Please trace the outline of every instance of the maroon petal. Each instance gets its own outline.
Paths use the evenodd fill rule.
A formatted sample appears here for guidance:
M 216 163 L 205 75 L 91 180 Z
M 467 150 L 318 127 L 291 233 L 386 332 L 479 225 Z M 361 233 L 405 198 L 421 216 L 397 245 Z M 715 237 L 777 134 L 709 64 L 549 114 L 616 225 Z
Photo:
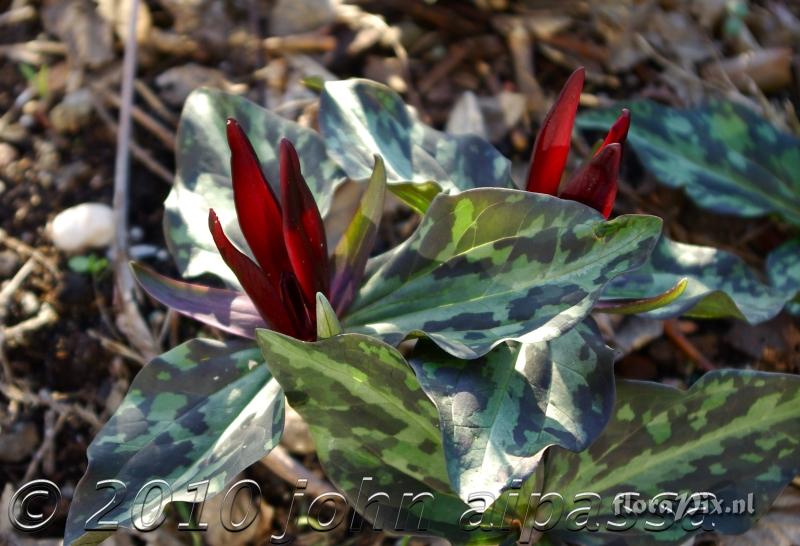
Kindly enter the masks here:
M 624 144 L 626 139 L 631 122 L 631 112 L 627 109 L 623 109 L 622 112 L 610 129 L 605 139 L 594 155 L 597 155 L 604 147 L 614 143 Z
M 580 202 L 594 208 L 603 214 L 606 218 L 610 217 L 617 191 L 617 179 L 619 171 L 622 149 L 620 143 L 613 143 L 606 146 L 595 156 L 586 163 L 569 181 L 560 195 L 561 198 Z
M 293 323 L 287 315 L 278 292 L 269 281 L 264 273 L 250 258 L 235 247 L 227 237 L 224 232 L 217 216 L 212 208 L 209 212 L 209 228 L 215 243 L 224 261 L 235 274 L 245 291 L 249 295 L 260 314 L 276 331 L 295 337 L 298 337 Z
M 526 189 L 530 191 L 552 195 L 556 195 L 566 163 L 570 147 L 573 126 L 585 77 L 585 70 L 581 67 L 572 74 L 564 86 L 559 96 L 544 119 L 542 125 L 535 142 L 528 173 Z
M 280 145 L 280 175 L 281 197 L 283 208 L 283 235 L 292 268 L 299 284 L 307 307 L 311 309 L 315 309 L 316 293 L 320 292 L 328 296 L 330 278 L 327 246 L 323 222 L 315 201 L 301 173 L 299 160 L 296 151 L 290 142 L 284 138 Z
M 282 219 L 281 208 L 263 173 L 257 156 L 246 134 L 235 119 L 227 119 L 227 136 L 231 154 L 231 165 L 234 200 L 238 221 L 243 234 L 256 260 L 276 291 L 279 285 L 281 272 L 289 269 L 289 261 L 282 235 Z
M 281 282 L 281 297 L 290 319 L 294 325 L 297 332 L 297 338 L 306 341 L 314 341 L 316 338 L 316 311 L 312 314 L 304 299 L 303 293 L 296 277 L 292 272 L 285 272 L 282 277 Z

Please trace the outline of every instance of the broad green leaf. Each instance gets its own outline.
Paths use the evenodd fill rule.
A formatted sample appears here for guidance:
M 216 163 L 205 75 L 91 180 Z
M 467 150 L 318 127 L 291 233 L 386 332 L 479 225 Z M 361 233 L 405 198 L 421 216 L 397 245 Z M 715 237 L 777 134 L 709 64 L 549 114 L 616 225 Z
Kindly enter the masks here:
M 224 343 L 195 338 L 154 359 L 139 372 L 119 408 L 97 435 L 88 449 L 88 468 L 76 489 L 70 508 L 65 535 L 65 544 L 95 544 L 109 535 L 108 531 L 85 531 L 87 521 L 112 499 L 112 488 L 96 490 L 98 481 L 114 479 L 124 483 L 127 491 L 121 504 L 102 515 L 102 521 L 117 520 L 120 527 L 131 527 L 133 500 L 144 484 L 155 479 L 165 480 L 171 488 L 173 501 L 194 502 L 196 492 L 187 490 L 190 484 L 208 479 L 208 497 L 221 492 L 234 476 L 267 454 L 279 441 L 283 429 L 284 397 L 278 383 L 272 378 L 258 350 L 251 342 Z M 144 508 L 145 521 L 152 521 L 157 515 L 158 494 L 153 494 Z M 95 518 L 89 524 L 97 526 Z
M 706 374 L 686 392 L 655 383 L 620 381 L 617 385 L 617 400 L 612 420 L 598 439 L 584 452 L 575 454 L 556 447 L 547 452 L 543 493 L 556 492 L 564 498 L 563 515 L 577 507 L 589 507 L 589 501 L 572 502 L 576 494 L 589 492 L 598 494 L 600 500 L 593 502 L 588 525 L 597 528 L 594 532 L 570 530 L 577 518 L 563 517 L 552 532 L 565 541 L 582 544 L 679 544 L 697 529 L 715 530 L 724 534 L 743 532 L 764 512 L 787 483 L 800 472 L 800 376 L 724 369 Z M 693 528 L 688 519 L 672 518 L 668 520 L 658 515 L 617 516 L 614 511 L 614 496 L 632 491 L 647 501 L 669 491 L 676 494 L 713 493 L 723 504 L 723 513 L 697 513 L 693 519 L 701 524 Z M 733 514 L 734 502 L 744 498 L 745 502 L 750 494 L 755 514 Z M 628 522 L 633 528 L 614 532 L 613 525 Z M 653 530 L 658 524 L 668 528 Z
M 325 473 L 344 493 L 350 505 L 370 520 L 375 520 L 374 507 L 364 512 L 367 498 L 374 493 L 383 492 L 389 496 L 381 505 L 378 517 L 385 530 L 396 529 L 396 521 L 406 522 L 406 530 L 415 529 L 422 509 L 429 533 L 447 538 L 454 544 L 496 543 L 504 533 L 479 532 L 474 534 L 459 530 L 459 518 L 469 508 L 450 489 L 436 408 L 421 388 L 410 366 L 396 349 L 373 338 L 358 334 L 345 334 L 312 343 L 304 342 L 267 330 L 257 330 L 257 340 L 273 374 L 284 389 L 288 402 L 307 422 Z M 402 500 L 405 493 L 416 494 L 431 492 L 435 499 L 409 507 L 410 499 Z
M 329 155 L 340 164 L 350 178 L 360 180 L 370 176 L 374 155 L 380 155 L 385 160 L 388 182 L 428 183 L 435 180 L 446 192 L 486 186 L 512 187 L 509 161 L 490 144 L 479 137 L 472 135 L 453 136 L 434 130 L 415 119 L 397 93 L 382 84 L 362 79 L 351 79 L 326 83 L 320 101 L 319 124 Z
M 375 242 L 384 207 L 386 188 L 386 174 L 383 160 L 377 155 L 374 159 L 374 168 L 366 190 L 352 219 L 334 250 L 332 257 L 333 273 L 330 292 L 337 311 L 341 313 L 349 306 L 355 296 L 356 291 L 363 278 L 366 264 Z
M 624 105 L 632 111 L 632 121 L 627 142 L 645 167 L 663 183 L 671 187 L 682 188 L 699 205 L 721 213 L 747 217 L 755 217 L 776 213 L 792 224 L 800 225 L 800 139 L 780 131 L 749 109 L 730 102 L 714 101 L 692 109 L 675 109 L 650 101 L 639 101 Z M 599 134 L 605 133 L 618 114 L 618 107 L 589 111 L 577 117 L 577 127 L 585 131 Z
M 218 214 L 227 234 L 242 250 L 247 247 L 236 220 L 230 177 L 230 155 L 225 132 L 226 118 L 236 118 L 246 131 L 261 162 L 267 178 L 279 195 L 278 145 L 282 137 L 291 140 L 298 152 L 303 174 L 323 215 L 328 210 L 335 188 L 344 178 L 344 173 L 328 158 L 321 137 L 313 131 L 270 112 L 242 97 L 210 89 L 199 89 L 187 98 L 181 117 L 177 138 L 176 163 L 177 174 L 173 189 L 165 202 L 165 239 L 183 277 L 193 277 L 208 273 L 215 274 L 232 286 L 238 286 L 235 276 L 225 265 L 214 244 L 208 229 L 208 210 L 213 207 Z
M 458 358 L 478 358 L 506 339 L 528 343 L 553 339 L 584 319 L 608 281 L 643 264 L 660 234 L 661 220 L 653 216 L 627 215 L 606 222 L 599 213 L 581 204 L 541 194 L 495 188 L 470 190 L 454 196 L 442 194 L 434 200 L 416 232 L 404 243 L 379 260 L 342 322 L 345 329 L 377 336 L 394 346 L 408 336 L 424 335 Z
M 444 353 L 430 343 L 416 349 L 409 361 L 423 389 L 437 406 L 451 484 L 462 499 L 467 500 L 470 494 L 485 491 L 497 496 L 515 479 L 526 480 L 539 463 L 544 448 L 554 444 L 573 451 L 585 449 L 603 429 L 610 416 L 614 398 L 613 351 L 605 345 L 593 325 L 586 321 L 553 340 L 529 344 L 502 344 L 476 361 L 460 360 Z
M 214 288 L 198 284 L 184 282 L 166 277 L 147 267 L 137 263 L 131 263 L 131 268 L 136 279 L 142 288 L 153 298 L 171 309 L 191 318 L 238 336 L 253 338 L 255 329 L 267 325 L 258 312 L 249 296 L 243 292 L 236 290 Z
M 688 279 L 688 284 L 682 294 L 671 303 L 643 314 L 655 318 L 667 318 L 683 315 L 700 318 L 735 317 L 754 324 L 768 320 L 778 314 L 789 297 L 783 292 L 761 282 L 750 268 L 735 255 L 709 247 L 698 246 L 675 242 L 663 236 L 644 267 L 614 279 L 603 293 L 602 300 L 606 303 L 611 303 L 615 300 L 633 298 L 643 298 L 664 292 L 674 286 L 683 278 Z

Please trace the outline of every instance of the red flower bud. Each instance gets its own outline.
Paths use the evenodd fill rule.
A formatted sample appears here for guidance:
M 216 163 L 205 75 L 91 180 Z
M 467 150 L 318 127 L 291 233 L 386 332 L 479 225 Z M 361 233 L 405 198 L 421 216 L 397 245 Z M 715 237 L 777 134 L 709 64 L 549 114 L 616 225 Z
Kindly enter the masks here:
M 231 152 L 231 165 L 234 200 L 238 220 L 242 233 L 256 260 L 276 292 L 279 290 L 281 272 L 290 269 L 290 264 L 282 235 L 282 219 L 281 208 L 269 184 L 264 175 L 258 158 L 247 136 L 239 124 L 234 119 L 227 119 L 227 137 Z
M 631 112 L 627 109 L 623 109 L 620 115 L 610 129 L 605 139 L 595 154 L 595 155 L 599 154 L 602 149 L 610 144 L 615 143 L 624 144 L 631 122 Z
M 276 330 L 298 338 L 300 334 L 295 324 L 288 315 L 278 291 L 272 285 L 263 271 L 250 258 L 235 247 L 225 234 L 216 214 L 212 208 L 209 212 L 209 227 L 214 241 L 224 261 L 234 273 L 247 294 L 249 295 L 260 315 Z
M 328 253 L 324 225 L 312 193 L 301 173 L 297 152 L 289 141 L 285 139 L 279 144 L 281 197 L 283 208 L 283 236 L 291 265 L 300 287 L 307 307 L 315 310 L 317 292 L 321 292 L 327 297 L 329 293 L 330 275 Z
M 528 173 L 526 187 L 528 191 L 556 195 L 558 190 L 569 152 L 574 122 L 585 77 L 585 71 L 582 67 L 575 70 L 564 86 L 559 96 L 546 116 L 535 142 Z
M 617 193 L 617 180 L 621 161 L 622 147 L 620 143 L 612 143 L 604 147 L 577 172 L 566 185 L 560 195 L 561 198 L 577 201 L 594 208 L 602 213 L 605 218 L 610 216 Z

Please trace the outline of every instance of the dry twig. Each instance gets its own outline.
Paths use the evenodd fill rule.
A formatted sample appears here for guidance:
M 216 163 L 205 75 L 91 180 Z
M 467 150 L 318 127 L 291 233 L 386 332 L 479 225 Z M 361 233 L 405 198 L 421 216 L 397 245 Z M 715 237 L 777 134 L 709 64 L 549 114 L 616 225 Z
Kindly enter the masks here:
M 681 332 L 676 320 L 672 319 L 664 322 L 664 334 L 686 356 L 705 371 L 711 371 L 717 368 L 711 361 L 707 359 L 695 345 Z
M 44 421 L 45 425 L 44 437 L 39 447 L 32 457 L 22 481 L 27 482 L 33 479 L 41 462 L 48 452 L 52 451 L 54 447 L 56 437 L 63 427 L 71 413 L 70 409 L 59 414 L 55 409 L 50 409 L 46 412 Z
M 113 209 L 116 229 L 113 244 L 114 253 L 115 299 L 118 309 L 117 326 L 145 359 L 153 358 L 159 351 L 158 345 L 138 309 L 135 299 L 135 282 L 128 264 L 127 218 L 128 207 L 129 157 L 132 113 L 133 89 L 137 52 L 136 25 L 139 8 L 139 0 L 132 0 L 128 31 L 123 62 L 123 70 L 119 125 L 116 153 L 114 181 Z
M 178 119 L 169 109 L 155 92 L 143 81 L 139 79 L 136 79 L 134 84 L 137 92 L 148 105 L 163 119 L 173 126 L 178 126 Z
M 48 272 L 55 276 L 59 275 L 58 269 L 53 261 L 34 248 L 20 240 L 10 235 L 4 230 L 0 228 L 0 243 L 19 254 L 30 256 L 46 268 Z
M 175 150 L 176 137 L 174 132 L 164 126 L 142 109 L 134 105 L 130 105 L 130 109 L 133 119 L 154 136 L 170 151 Z M 121 97 L 117 94 L 101 86 L 93 86 L 93 91 L 101 96 L 107 102 L 116 108 L 120 108 L 122 103 Z
M 173 176 L 168 170 L 155 160 L 149 152 L 145 149 L 133 142 L 130 142 L 129 146 L 132 154 L 142 165 L 169 185 L 173 184 Z M 108 127 L 111 132 L 118 133 L 118 126 L 105 106 L 98 102 L 94 104 L 96 112 L 100 118 Z

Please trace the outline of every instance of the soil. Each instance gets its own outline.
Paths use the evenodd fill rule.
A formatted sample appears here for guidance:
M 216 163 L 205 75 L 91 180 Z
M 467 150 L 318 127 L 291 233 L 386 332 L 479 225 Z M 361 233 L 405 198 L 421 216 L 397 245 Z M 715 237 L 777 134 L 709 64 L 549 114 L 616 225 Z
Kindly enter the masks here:
M 88 447 L 99 424 L 108 418 L 141 365 L 114 324 L 113 281 L 110 268 L 94 276 L 71 270 L 68 257 L 54 249 L 45 226 L 62 209 L 87 201 L 111 203 L 116 133 L 95 114 L 74 133 L 58 132 L 49 116 L 64 91 L 14 104 L 30 87 L 18 60 L 0 55 L 0 107 L 20 130 L 19 137 L 0 131 L 0 216 L 0 281 L 11 279 L 30 258 L 35 268 L 0 311 L 1 322 L 8 327 L 30 319 L 50 304 L 58 319 L 29 331 L 0 348 L 18 390 L 8 390 L 12 381 L 5 376 L 0 397 L 0 430 L 12 436 L 15 449 L 0 454 L 0 491 L 32 477 L 45 478 L 62 485 L 64 510 L 42 537 L 61 538 L 71 489 L 84 472 Z M 383 16 L 389 24 L 417 26 L 431 46 L 409 47 L 411 77 L 422 115 L 433 125 L 442 128 L 462 90 L 488 95 L 519 87 L 507 39 L 477 6 L 453 2 L 380 2 L 358 2 L 365 12 Z M 765 255 L 790 236 L 789 228 L 771 219 L 743 220 L 720 216 L 693 206 L 683 193 L 658 186 L 631 159 L 624 173 L 626 184 L 619 198 L 618 211 L 654 213 L 662 217 L 676 240 L 719 247 L 735 252 L 756 268 L 762 268 Z M 674 327 L 715 366 L 800 373 L 800 319 L 783 314 L 768 323 L 751 328 L 736 321 L 675 321 Z M 136 159 L 131 160 L 130 233 L 135 243 L 165 247 L 161 225 L 163 205 L 170 186 Z M 690 385 L 703 371 L 664 335 L 622 359 L 616 366 L 620 376 Z M 265 83 L 253 77 L 253 68 L 266 61 L 226 60 L 222 50 L 210 48 L 204 53 L 173 54 L 151 52 L 151 60 L 139 68 L 138 76 L 150 89 L 158 89 L 157 77 L 170 68 L 197 61 L 220 71 L 229 81 L 247 84 L 256 94 Z M 353 56 L 350 52 L 358 33 L 351 25 L 336 23 L 317 33 L 335 38 L 335 49 L 314 58 L 339 77 L 375 75 L 375 59 L 394 57 L 393 49 L 379 43 Z M 616 78 L 617 86 L 590 83 L 587 90 L 596 97 L 623 98 L 672 93 L 661 83 L 662 65 L 647 59 L 622 74 L 612 73 L 588 55 L 595 71 Z M 581 10 L 560 9 L 557 2 L 532 2 L 536 9 L 573 19 L 574 42 L 550 40 L 570 59 L 580 59 L 601 32 L 578 19 Z M 264 485 L 265 501 L 275 509 L 273 530 L 285 522 L 292 488 L 258 465 L 247 473 Z M 572 69 L 534 47 L 535 79 L 547 97 L 553 97 Z M 538 124 L 532 119 L 522 119 L 494 144 L 505 154 L 523 162 Z M 15 44 L 41 38 L 59 41 L 44 28 L 36 2 L 37 16 L 1 29 L 0 44 Z M 400 210 L 383 222 L 381 249 L 393 246 L 413 229 L 413 214 Z M 168 172 L 175 170 L 172 152 L 137 123 L 132 137 Z M 167 345 L 192 337 L 199 327 L 182 319 L 167 329 Z M 330 537 L 337 544 L 392 544 L 397 541 L 377 534 Z M 797 80 L 768 96 L 773 103 L 799 106 Z M 168 31 L 179 21 L 159 3 L 149 2 L 155 26 Z M 120 65 L 122 48 L 118 40 L 113 50 L 115 60 L 102 69 L 83 71 L 84 82 L 100 79 Z M 160 330 L 165 316 L 161 308 L 149 301 L 142 312 L 155 332 Z M 463 55 L 465 60 L 436 81 L 431 77 L 448 55 Z M 250 29 L 244 2 L 233 5 L 233 21 Z M 173 131 L 175 127 L 139 97 L 136 104 Z M 58 425 L 57 403 L 80 407 L 81 412 L 69 411 Z M 152 260 L 162 273 L 176 274 L 169 261 Z M 300 462 L 319 472 L 314 456 L 307 456 Z M 511 6 L 497 14 L 518 15 L 521 9 Z M 2 1 L 1 12 L 24 3 Z M 65 61 L 62 54 L 48 57 L 55 66 Z M 179 107 L 169 106 L 171 115 L 179 116 Z M 309 544 L 316 539 L 301 536 L 300 543 Z M 264 29 L 265 21 L 257 18 L 255 27 Z M 786 5 L 798 16 L 800 8 Z

